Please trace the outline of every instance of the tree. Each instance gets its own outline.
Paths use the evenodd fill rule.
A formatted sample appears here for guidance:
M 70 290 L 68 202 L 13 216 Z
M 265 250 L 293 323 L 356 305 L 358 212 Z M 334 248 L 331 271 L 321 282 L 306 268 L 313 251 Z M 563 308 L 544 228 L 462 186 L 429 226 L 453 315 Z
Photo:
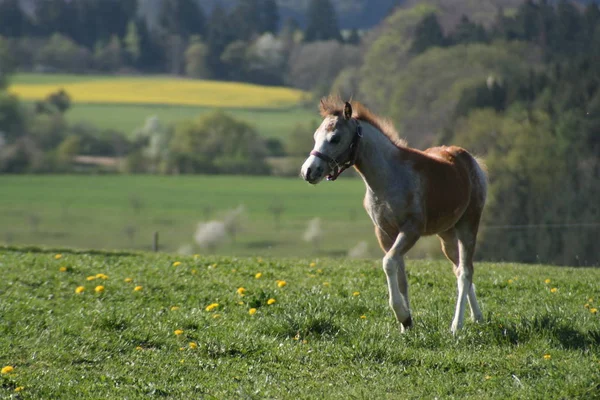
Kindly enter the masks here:
M 342 41 L 335 9 L 330 0 L 310 0 L 307 12 L 307 25 L 304 40 L 308 42 L 333 40 Z
M 261 1 L 259 0 L 238 0 L 236 7 L 231 12 L 229 16 L 232 26 L 235 26 L 235 39 L 247 41 L 252 39 L 254 35 L 261 33 L 262 26 L 260 5 Z
M 15 66 L 11 54 L 8 41 L 1 36 L 0 37 L 0 92 L 4 89 L 6 85 L 6 80 L 9 74 L 13 72 Z
M 204 36 L 206 29 L 206 23 L 205 16 L 202 9 L 196 0 L 162 0 L 159 16 L 159 25 L 166 35 L 175 35 L 181 37 L 185 42 L 192 35 L 197 35 Z
M 279 11 L 278 6 L 276 0 L 263 0 L 261 3 L 261 7 L 260 18 L 261 24 L 260 33 L 271 32 L 269 33 L 275 34 L 278 32 L 279 24 Z
M 36 62 L 42 65 L 64 71 L 73 72 L 83 72 L 87 70 L 89 66 L 91 57 L 90 52 L 85 48 L 78 46 L 73 40 L 55 32 L 50 38 L 37 55 Z
M 218 4 L 213 10 L 207 28 L 207 36 L 206 43 L 208 47 L 208 64 L 212 74 L 216 78 L 223 78 L 227 76 L 229 72 L 222 61 L 221 56 L 228 45 L 235 40 L 234 30 L 224 8 Z
M 238 121 L 222 112 L 214 112 L 195 121 L 184 121 L 175 126 L 173 137 L 169 144 L 171 170 L 186 173 L 199 172 L 253 174 L 263 174 L 268 172 L 269 168 L 264 159 L 266 152 L 264 141 L 252 127 L 245 123 Z
M 185 54 L 186 64 L 185 69 L 186 75 L 195 78 L 202 78 L 207 79 L 210 75 L 210 73 L 207 62 L 208 49 L 199 36 L 192 36 L 190 44 L 186 50 Z
M 106 71 L 115 71 L 123 66 L 123 59 L 124 53 L 119 36 L 113 35 L 108 43 L 104 46 L 99 42 L 97 46 L 94 55 L 95 64 L 98 69 Z
M 449 39 L 452 44 L 463 44 L 483 42 L 487 42 L 488 40 L 487 33 L 482 25 L 471 22 L 469 18 L 465 15 L 463 15 L 459 23 L 456 27 L 454 31 L 451 35 Z
M 30 33 L 31 28 L 29 19 L 22 9 L 19 0 L 4 0 L 0 2 L 0 36 L 11 37 L 20 37 Z
M 411 53 L 418 54 L 422 53 L 431 47 L 443 47 L 446 43 L 445 37 L 440 24 L 435 13 L 430 13 L 423 18 L 416 26 L 414 37 L 411 48 Z
M 127 29 L 127 34 L 123 40 L 124 48 L 125 53 L 130 62 L 134 65 L 137 63 L 140 58 L 141 54 L 140 36 L 138 32 L 137 24 L 133 20 L 129 22 Z

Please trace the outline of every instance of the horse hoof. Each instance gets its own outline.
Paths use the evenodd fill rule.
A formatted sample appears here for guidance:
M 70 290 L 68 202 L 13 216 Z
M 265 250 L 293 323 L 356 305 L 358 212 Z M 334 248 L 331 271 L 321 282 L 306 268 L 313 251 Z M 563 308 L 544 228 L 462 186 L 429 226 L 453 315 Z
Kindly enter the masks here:
M 410 315 L 405 321 L 401 323 L 403 330 L 407 330 L 411 328 L 413 324 L 412 323 L 412 319 Z

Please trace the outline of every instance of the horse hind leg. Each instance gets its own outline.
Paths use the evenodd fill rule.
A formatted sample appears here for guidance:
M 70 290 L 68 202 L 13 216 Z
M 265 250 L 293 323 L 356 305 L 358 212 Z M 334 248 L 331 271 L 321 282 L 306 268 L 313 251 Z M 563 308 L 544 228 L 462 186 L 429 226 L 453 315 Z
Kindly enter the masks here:
M 475 236 L 468 233 L 461 235 L 463 239 L 462 241 L 458 239 L 456 230 L 454 229 L 439 234 L 443 252 L 453 265 L 453 271 L 457 278 L 458 298 L 452 326 L 453 334 L 462 327 L 462 322 L 464 318 L 465 296 L 470 309 L 472 319 L 477 322 L 481 322 L 484 319 L 475 294 L 475 286 L 472 282 L 472 279 L 474 270 L 472 260 L 475 244 Z M 468 239 L 471 235 L 473 239 Z
M 453 265 L 453 271 L 458 280 L 459 276 L 459 245 L 455 230 L 451 228 L 451 230 L 438 234 L 442 246 L 442 250 L 447 258 Z M 477 301 L 475 291 L 475 284 L 471 282 L 471 287 L 467 294 L 467 298 L 471 314 L 471 318 L 476 322 L 481 322 L 484 318 Z

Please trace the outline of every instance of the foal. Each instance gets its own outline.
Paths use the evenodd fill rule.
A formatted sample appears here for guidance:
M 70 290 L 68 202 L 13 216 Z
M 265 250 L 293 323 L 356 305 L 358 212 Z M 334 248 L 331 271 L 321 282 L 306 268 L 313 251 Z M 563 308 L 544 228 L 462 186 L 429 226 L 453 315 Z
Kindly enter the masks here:
M 301 168 L 302 178 L 312 184 L 317 184 L 324 178 L 334 180 L 347 168 L 353 165 L 363 178 L 367 189 L 363 205 L 375 225 L 375 234 L 384 253 L 383 266 L 387 281 L 390 305 L 403 331 L 412 325 L 404 258 L 405 254 L 421 236 L 437 234 L 446 257 L 452 262 L 457 281 L 458 295 L 451 331 L 455 333 L 462 327 L 466 302 L 470 306 L 472 318 L 479 322 L 484 318 L 478 305 L 473 284 L 473 258 L 478 228 L 486 197 L 487 185 L 486 173 L 476 159 L 460 147 L 436 147 L 421 151 L 410 148 L 399 138 L 391 123 L 376 116 L 360 103 L 343 103 L 338 97 L 329 97 L 321 100 L 320 111 L 324 120 L 314 134 L 315 147 Z

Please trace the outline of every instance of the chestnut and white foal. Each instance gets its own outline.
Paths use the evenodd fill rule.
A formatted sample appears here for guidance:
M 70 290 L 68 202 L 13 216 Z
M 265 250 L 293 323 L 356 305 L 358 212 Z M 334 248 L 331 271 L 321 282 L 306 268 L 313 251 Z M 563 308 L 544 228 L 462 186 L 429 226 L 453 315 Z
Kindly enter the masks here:
M 412 325 L 404 258 L 405 254 L 421 236 L 437 234 L 446 257 L 452 262 L 457 281 L 458 296 L 451 330 L 454 334 L 462 327 L 466 302 L 470 307 L 472 318 L 481 322 L 483 316 L 478 304 L 473 283 L 473 258 L 479 223 L 486 199 L 487 181 L 485 170 L 473 156 L 460 147 L 436 147 L 421 151 L 410 148 L 401 140 L 389 122 L 376 116 L 360 103 L 345 103 L 335 96 L 321 99 L 320 110 L 324 120 L 314 134 L 315 147 L 301 168 L 302 178 L 313 185 L 324 179 L 335 180 L 343 170 L 353 165 L 362 177 L 366 185 L 365 208 L 374 223 L 376 236 L 384 252 L 383 267 L 387 280 L 390 304 L 403 332 Z

